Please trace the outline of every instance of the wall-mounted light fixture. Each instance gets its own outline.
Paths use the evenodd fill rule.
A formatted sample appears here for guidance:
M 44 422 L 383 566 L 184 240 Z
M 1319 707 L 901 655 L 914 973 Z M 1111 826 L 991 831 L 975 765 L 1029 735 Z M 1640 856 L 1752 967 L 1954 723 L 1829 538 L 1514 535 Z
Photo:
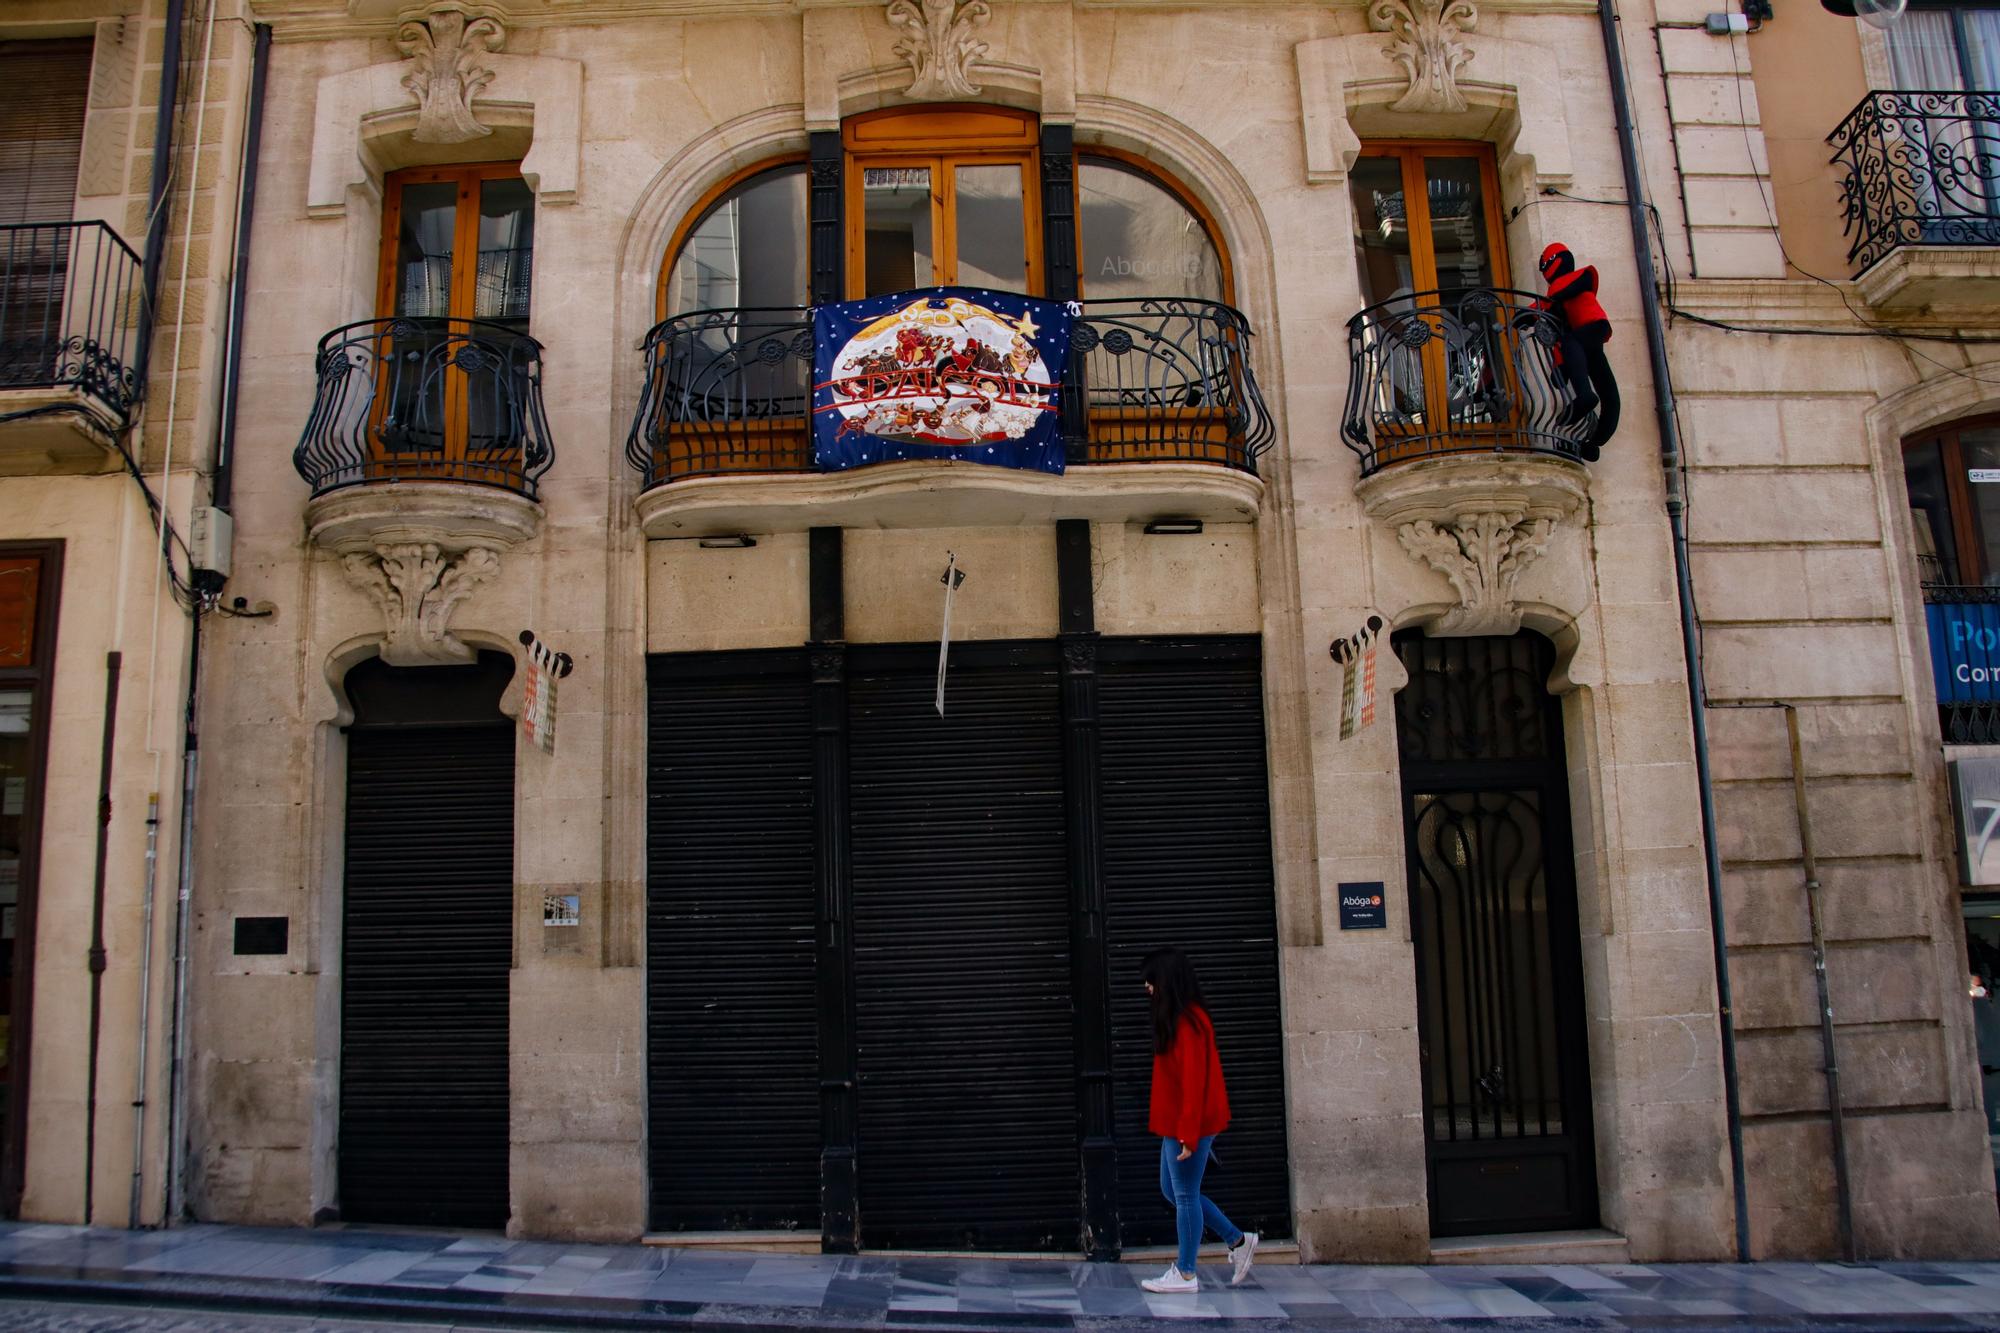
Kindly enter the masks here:
M 1143 530 L 1146 535 L 1198 535 L 1204 531 L 1203 520 L 1190 518 L 1158 518 L 1145 523 Z
M 698 546 L 702 549 L 739 549 L 755 547 L 756 543 L 754 538 L 746 534 L 731 534 L 699 537 Z

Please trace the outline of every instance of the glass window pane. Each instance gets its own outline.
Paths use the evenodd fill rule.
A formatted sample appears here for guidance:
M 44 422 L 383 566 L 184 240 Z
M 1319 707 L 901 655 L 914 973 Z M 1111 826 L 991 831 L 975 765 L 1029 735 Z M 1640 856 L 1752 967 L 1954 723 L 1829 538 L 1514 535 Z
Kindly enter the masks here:
M 1969 69 L 1972 89 L 1979 91 L 2000 91 L 2000 9 L 1969 9 L 1960 11 L 1964 44 L 1965 66 Z
M 534 224 L 533 195 L 521 177 L 482 181 L 480 193 L 480 210 L 474 317 L 483 320 L 518 321 L 524 329 L 529 312 Z
M 864 221 L 864 296 L 873 296 L 935 285 L 931 174 L 928 166 L 863 167 Z
M 2000 427 L 1961 431 L 1959 436 L 1973 502 L 1974 520 L 1983 557 L 1984 582 L 1990 586 L 2000 585 Z
M 1414 292 L 1414 270 L 1400 159 L 1364 156 L 1357 159 L 1349 177 L 1355 231 L 1354 245 L 1363 304 L 1372 306 Z
M 421 317 L 449 316 L 457 192 L 456 182 L 406 184 L 402 190 L 400 222 L 398 237 L 398 274 L 394 314 Z
M 1426 158 L 1424 163 L 1430 218 L 1430 238 L 1440 290 L 1446 292 L 1492 286 L 1492 264 L 1486 229 L 1486 207 L 1479 159 L 1467 157 Z
M 688 236 L 670 271 L 667 310 L 669 316 L 716 308 L 803 306 L 810 300 L 807 173 L 803 165 L 790 165 L 762 173 L 737 186 L 712 208 Z
M 1963 86 L 1952 15 L 1947 9 L 1912 9 L 1905 11 L 1894 25 L 1885 31 L 1892 83 L 1895 88 L 1910 91 L 1941 91 L 1960 90 Z
M 1081 279 L 1084 295 L 1092 299 L 1128 299 L 1140 297 L 1181 297 L 1220 301 L 1224 297 L 1220 257 L 1200 218 L 1166 187 L 1123 164 L 1104 159 L 1083 158 L 1079 163 Z
M 1014 164 L 959 165 L 954 168 L 957 271 L 956 284 L 1025 293 L 1027 277 L 1027 242 L 1021 166 Z
M 1937 441 L 1904 450 L 1905 475 L 1914 544 L 1922 583 L 1961 583 L 1950 512 L 1948 490 L 1941 460 L 1941 446 Z
M 11 1001 L 14 989 L 13 980 L 22 956 L 16 951 L 27 947 L 18 930 L 18 912 L 22 889 L 24 843 L 28 835 L 32 749 L 31 738 L 35 723 L 30 690 L 0 690 L 0 1117 L 4 1115 L 11 1078 Z M 0 1141 L 7 1132 L 4 1118 L 0 1118 Z

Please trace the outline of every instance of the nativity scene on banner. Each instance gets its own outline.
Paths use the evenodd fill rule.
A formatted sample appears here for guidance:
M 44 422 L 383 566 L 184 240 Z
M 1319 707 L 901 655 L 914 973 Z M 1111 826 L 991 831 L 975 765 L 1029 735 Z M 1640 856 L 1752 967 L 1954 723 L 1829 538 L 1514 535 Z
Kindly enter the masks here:
M 814 312 L 813 446 L 816 466 L 829 471 L 905 459 L 954 459 L 1061 474 L 1066 456 L 1057 407 L 1075 313 L 1069 305 L 971 289 L 943 288 L 817 307 Z

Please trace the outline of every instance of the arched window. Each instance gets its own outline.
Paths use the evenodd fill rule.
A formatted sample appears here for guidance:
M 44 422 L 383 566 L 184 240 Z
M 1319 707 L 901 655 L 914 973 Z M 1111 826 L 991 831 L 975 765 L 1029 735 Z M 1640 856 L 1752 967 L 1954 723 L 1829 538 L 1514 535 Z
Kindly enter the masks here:
M 683 230 L 663 275 L 663 313 L 669 316 L 706 309 L 800 306 L 810 301 L 807 169 L 802 161 L 763 166 L 727 182 Z
M 1988 417 L 1959 423 L 1906 441 L 1903 454 L 1911 518 L 1921 582 L 1928 585 L 2000 585 L 2000 419 Z
M 1227 266 L 1207 218 L 1192 199 L 1135 160 L 1100 149 L 1079 155 L 1077 169 L 1080 287 L 1086 298 L 1184 297 L 1227 302 L 1229 285 Z
M 948 114 L 934 110 L 857 118 L 848 128 L 848 189 L 843 201 L 849 296 L 955 282 L 1040 293 L 1045 273 L 1033 125 L 1017 114 L 989 110 Z M 1080 288 L 1086 299 L 1172 297 L 1229 302 L 1232 276 L 1212 220 L 1192 195 L 1138 157 L 1095 146 L 1078 154 L 1075 174 Z M 801 306 L 811 303 L 808 168 L 803 159 L 761 164 L 726 180 L 693 210 L 668 250 L 662 272 L 660 312 L 669 317 L 699 310 Z M 918 151 L 928 132 L 939 146 Z

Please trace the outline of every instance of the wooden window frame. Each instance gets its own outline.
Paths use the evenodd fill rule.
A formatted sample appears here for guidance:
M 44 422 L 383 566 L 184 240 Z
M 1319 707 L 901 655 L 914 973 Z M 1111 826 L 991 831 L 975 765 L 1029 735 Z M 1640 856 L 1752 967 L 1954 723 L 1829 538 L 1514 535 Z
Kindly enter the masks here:
M 1991 413 L 1957 420 L 1906 438 L 1901 445 L 1901 456 L 1930 444 L 1938 445 L 1954 544 L 1956 548 L 1959 586 L 1982 586 L 1993 570 L 1988 568 L 1985 539 L 1979 527 L 1977 510 L 1967 472 L 1961 435 L 1970 430 L 2000 428 L 2000 413 Z
M 1423 159 L 1447 157 L 1474 158 L 1479 161 L 1493 287 L 1510 288 L 1514 280 L 1506 243 L 1495 146 L 1475 141 L 1419 140 L 1365 140 L 1358 157 L 1394 158 L 1400 161 L 1407 222 L 1411 232 L 1412 280 L 1414 292 L 1440 291 L 1435 253 L 1431 247 L 1431 220 Z
M 869 112 L 849 118 L 842 126 L 845 166 L 843 188 L 846 299 L 861 299 L 866 291 L 864 171 L 872 167 L 927 167 L 931 174 L 934 286 L 958 286 L 955 167 L 979 165 L 1016 165 L 1021 172 L 1025 253 L 1024 294 L 1039 297 L 1046 292 L 1038 117 L 1029 112 L 989 106 L 922 106 Z
M 385 179 L 382 233 L 379 252 L 377 307 L 379 318 L 394 318 L 397 285 L 399 281 L 398 247 L 403 208 L 403 187 L 412 184 L 434 184 L 456 181 L 458 188 L 453 237 L 453 274 L 446 318 L 469 321 L 474 319 L 479 221 L 479 186 L 488 180 L 522 179 L 520 160 L 445 166 L 414 167 L 391 172 Z M 469 254 L 474 262 L 468 264 L 460 261 Z
M 655 321 L 668 319 L 669 289 L 674 269 L 689 240 L 710 215 L 739 188 L 768 173 L 795 166 L 809 173 L 809 155 L 801 151 L 774 156 L 729 173 L 699 197 L 677 225 L 664 252 L 657 283 L 655 310 Z M 810 202 L 805 220 L 810 226 Z
M 47 760 L 52 723 L 51 710 L 65 542 L 58 540 L 0 542 L 0 558 L 36 558 L 40 563 L 34 630 L 34 658 L 28 666 L 0 668 L 0 688 L 29 690 L 33 720 L 29 740 L 29 787 L 24 805 L 20 884 L 17 889 L 15 959 L 7 1053 L 9 1073 L 4 1140 L 0 1140 L 0 1217 L 17 1218 L 24 1190 L 32 1042 L 32 1010 L 40 860 L 47 780 Z

